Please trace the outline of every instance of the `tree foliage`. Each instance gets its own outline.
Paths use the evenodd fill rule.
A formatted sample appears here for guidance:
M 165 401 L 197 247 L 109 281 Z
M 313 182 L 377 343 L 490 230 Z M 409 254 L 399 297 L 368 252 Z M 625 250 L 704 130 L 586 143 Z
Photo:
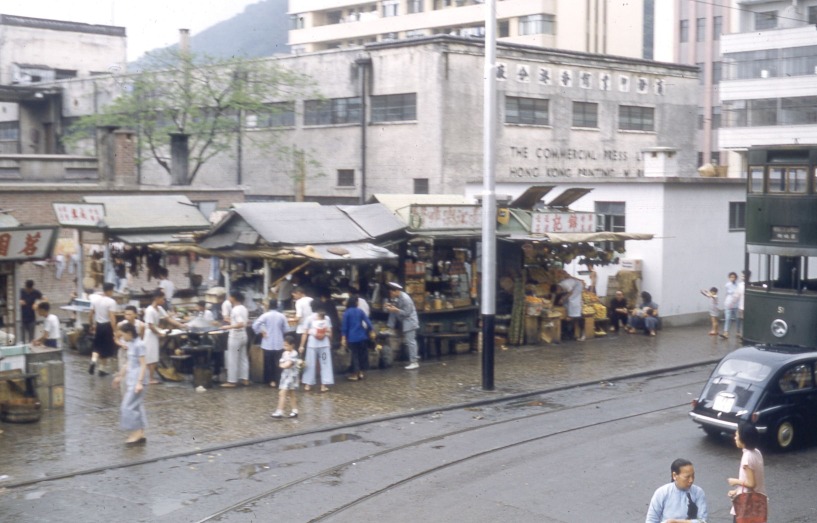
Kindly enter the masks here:
M 191 184 L 202 167 L 215 156 L 233 150 L 244 120 L 251 114 L 257 119 L 272 117 L 288 103 L 314 89 L 314 83 L 305 75 L 288 70 L 271 60 L 223 59 L 195 55 L 174 49 L 165 49 L 149 55 L 143 72 L 123 77 L 120 82 L 121 93 L 99 113 L 82 117 L 69 130 L 70 140 L 79 141 L 89 129 L 106 126 L 127 127 L 138 131 L 148 157 L 152 157 L 166 172 L 171 173 L 170 134 L 188 135 L 189 171 L 186 183 Z M 265 139 L 274 143 L 276 133 L 265 133 Z

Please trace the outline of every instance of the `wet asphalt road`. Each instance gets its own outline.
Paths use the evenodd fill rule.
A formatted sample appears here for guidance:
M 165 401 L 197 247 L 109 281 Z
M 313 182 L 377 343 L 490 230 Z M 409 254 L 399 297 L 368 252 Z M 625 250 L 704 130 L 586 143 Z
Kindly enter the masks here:
M 425 362 L 418 373 L 399 368 L 371 371 L 364 382 L 350 383 L 341 379 L 329 394 L 301 394 L 301 417 L 296 421 L 274 422 L 268 416 L 276 396 L 273 390 L 260 385 L 236 390 L 212 390 L 197 394 L 189 382 L 155 386 L 148 392 L 149 439 L 147 447 L 129 450 L 122 445 L 123 435 L 118 429 L 118 396 L 104 379 L 85 374 L 88 359 L 67 352 L 66 410 L 49 412 L 37 425 L 1 425 L 0 474 L 6 474 L 0 516 L 14 508 L 48 507 L 53 521 L 75 521 L 80 514 L 71 514 L 80 505 L 84 514 L 103 515 L 111 507 L 128 510 L 134 521 L 166 518 L 187 521 L 247 498 L 247 485 L 261 483 L 269 490 L 268 477 L 290 478 L 296 464 L 277 465 L 282 445 L 295 445 L 288 453 L 337 454 L 342 446 L 372 445 L 391 449 L 390 430 L 415 442 L 424 438 L 419 420 L 431 419 L 432 428 L 444 418 L 457 425 L 470 426 L 475 412 L 461 407 L 434 414 L 437 409 L 520 395 L 582 383 L 594 385 L 618 377 L 649 371 L 715 361 L 736 346 L 734 340 L 725 343 L 706 336 L 704 327 L 666 329 L 656 338 L 624 335 L 553 346 L 513 348 L 497 352 L 496 391 L 487 392 L 480 390 L 480 354 L 466 354 Z M 110 490 L 81 487 L 88 478 L 99 478 Z M 28 482 L 63 475 L 67 477 L 58 481 L 21 486 Z M 55 512 L 61 491 L 70 493 L 63 509 Z M 690 390 L 696 393 L 708 373 L 706 368 Z M 76 471 L 94 471 L 98 473 L 72 477 Z M 143 467 L 114 467 L 143 461 Z M 378 428 L 378 438 L 367 438 L 367 433 Z M 207 506 L 206 510 L 191 512 L 190 507 Z M 238 495 L 230 494 L 232 485 L 238 485 Z M 129 493 L 139 493 L 137 501 L 130 500 Z M 500 407 L 478 406 L 472 408 L 489 410 Z M 696 430 L 688 421 L 681 426 Z M 240 456 L 226 455 L 233 452 L 249 454 Z M 400 468 L 391 464 L 385 469 Z

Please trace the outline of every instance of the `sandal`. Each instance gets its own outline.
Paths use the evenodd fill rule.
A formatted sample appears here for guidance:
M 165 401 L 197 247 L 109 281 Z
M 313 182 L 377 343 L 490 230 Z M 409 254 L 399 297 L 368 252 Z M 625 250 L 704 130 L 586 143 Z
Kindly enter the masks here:
M 325 392 L 329 392 L 330 389 L 326 386 L 322 386 L 320 390 L 320 392 L 325 393 Z
M 311 386 L 307 384 L 304 385 L 304 389 L 305 391 L 309 391 L 311 390 Z

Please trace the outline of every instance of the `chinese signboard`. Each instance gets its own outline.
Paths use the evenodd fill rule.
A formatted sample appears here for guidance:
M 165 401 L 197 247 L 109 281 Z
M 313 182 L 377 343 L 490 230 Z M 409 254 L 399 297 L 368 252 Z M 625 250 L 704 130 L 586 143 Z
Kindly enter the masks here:
M 7 261 L 25 261 L 43 259 L 51 256 L 57 237 L 58 227 L 18 227 L 16 228 L 0 229 L 0 262 Z
M 531 228 L 531 234 L 559 233 L 595 232 L 596 223 L 595 214 L 591 213 L 557 213 L 549 212 L 547 213 L 536 213 L 532 214 Z
M 772 226 L 772 230 L 771 241 L 776 242 L 796 243 L 799 242 L 799 227 L 783 226 Z
M 412 229 L 419 230 L 471 229 L 480 229 L 482 221 L 482 210 L 481 206 L 463 205 L 432 205 L 426 206 L 412 205 L 410 209 L 409 225 Z
M 96 227 L 105 217 L 105 209 L 103 204 L 73 203 L 53 203 L 53 208 L 59 223 L 63 226 L 78 227 Z

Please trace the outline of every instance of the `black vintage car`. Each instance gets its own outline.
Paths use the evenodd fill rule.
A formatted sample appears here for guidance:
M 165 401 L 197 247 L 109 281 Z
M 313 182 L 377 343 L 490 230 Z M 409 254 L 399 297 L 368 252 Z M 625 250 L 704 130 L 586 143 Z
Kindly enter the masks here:
M 796 444 L 814 438 L 817 427 L 817 388 L 815 384 L 815 366 L 817 362 L 817 352 L 783 347 L 760 346 L 741 348 L 724 357 L 713 372 L 699 397 L 693 401 L 690 416 L 709 435 L 718 435 L 723 432 L 735 432 L 739 420 L 753 422 L 761 434 L 765 434 L 768 443 L 782 450 L 790 449 Z

